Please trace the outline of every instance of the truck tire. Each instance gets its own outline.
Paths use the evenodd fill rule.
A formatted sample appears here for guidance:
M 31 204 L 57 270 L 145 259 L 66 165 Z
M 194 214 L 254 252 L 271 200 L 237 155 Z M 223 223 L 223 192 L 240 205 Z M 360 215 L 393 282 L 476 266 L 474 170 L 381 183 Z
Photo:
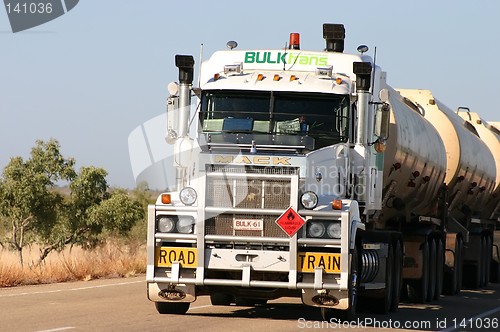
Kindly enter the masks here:
M 228 306 L 233 302 L 233 298 L 231 295 L 222 293 L 215 293 L 210 295 L 211 304 L 214 306 Z
M 428 268 L 429 276 L 428 292 L 427 293 L 426 302 L 431 302 L 434 298 L 436 288 L 437 270 L 437 247 L 435 239 L 429 239 L 429 270 Z
M 436 251 L 437 255 L 436 266 L 436 286 L 433 300 L 438 300 L 443 291 L 444 266 L 444 244 L 442 239 L 437 237 L 436 242 Z
M 403 252 L 400 240 L 395 242 L 393 273 L 393 286 L 391 303 L 390 307 L 390 311 L 393 312 L 398 308 L 400 300 L 401 295 L 402 283 L 403 282 L 402 278 L 403 256 Z
M 395 263 L 394 256 L 394 248 L 392 244 L 389 245 L 387 260 L 386 264 L 385 283 L 386 286 L 383 292 L 382 298 L 376 299 L 372 302 L 373 307 L 372 309 L 375 313 L 382 314 L 388 314 L 391 308 L 393 298 L 394 282 L 394 267 Z
M 334 309 L 321 307 L 320 309 L 321 316 L 323 320 L 330 322 L 332 318 L 337 318 L 343 321 L 353 321 L 356 317 L 356 312 L 358 300 L 358 273 L 359 269 L 358 252 L 356 247 L 352 252 L 351 279 L 349 285 L 349 308 L 345 310 Z
M 186 302 L 177 302 L 179 303 L 171 302 L 155 302 L 155 306 L 159 314 L 177 314 L 181 315 L 186 313 L 189 309 L 190 303 Z
M 462 256 L 462 241 L 461 237 L 457 237 L 455 241 L 455 246 L 453 254 L 454 257 L 453 260 L 454 261 L 453 266 L 444 276 L 443 289 L 443 294 L 448 295 L 454 295 L 460 292 L 461 287 L 462 283 L 462 263 L 463 265 Z
M 408 297 L 410 301 L 418 303 L 425 303 L 427 298 L 429 283 L 429 244 L 426 239 L 422 244 L 422 275 L 420 279 L 413 280 L 409 280 L 407 284 Z

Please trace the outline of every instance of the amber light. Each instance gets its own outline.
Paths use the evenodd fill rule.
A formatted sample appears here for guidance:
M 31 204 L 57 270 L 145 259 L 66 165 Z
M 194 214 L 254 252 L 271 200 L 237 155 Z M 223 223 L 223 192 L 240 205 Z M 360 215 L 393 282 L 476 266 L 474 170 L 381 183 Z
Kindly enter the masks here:
M 294 81 L 298 78 L 294 75 L 291 75 L 290 77 L 290 81 Z
M 278 81 L 282 78 L 278 75 L 280 74 L 275 74 L 273 78 L 274 81 Z
M 262 74 L 258 74 L 257 79 L 257 81 L 262 81 L 264 79 L 264 75 Z
M 171 195 L 169 194 L 162 194 L 161 196 L 161 200 L 162 204 L 171 204 Z
M 290 33 L 289 46 L 290 49 L 300 50 L 300 34 L 298 33 Z
M 217 80 L 220 78 L 220 74 L 218 73 L 214 74 L 214 78 L 213 76 L 215 82 Z
M 343 82 L 342 78 L 336 78 L 336 84 L 341 85 Z
M 342 200 L 336 199 L 331 202 L 332 208 L 332 209 L 337 210 L 341 210 L 342 208 Z

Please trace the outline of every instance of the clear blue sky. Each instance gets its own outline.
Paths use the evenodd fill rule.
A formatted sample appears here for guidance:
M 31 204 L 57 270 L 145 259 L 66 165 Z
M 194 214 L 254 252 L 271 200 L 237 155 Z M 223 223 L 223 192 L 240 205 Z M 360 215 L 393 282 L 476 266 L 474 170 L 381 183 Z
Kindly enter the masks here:
M 127 138 L 130 132 L 144 122 L 164 112 L 168 83 L 178 79 L 174 61 L 174 54 L 193 54 L 198 62 L 200 44 L 204 43 L 204 59 L 217 49 L 224 49 L 228 40 L 237 40 L 240 49 L 265 48 L 282 48 L 291 32 L 301 32 L 301 48 L 315 50 L 323 49 L 322 23 L 343 23 L 346 27 L 346 52 L 354 52 L 358 45 L 367 44 L 372 52 L 377 46 L 377 62 L 388 74 L 388 83 L 395 88 L 423 88 L 432 90 L 436 97 L 453 109 L 466 105 L 487 120 L 500 121 L 498 98 L 500 91 L 500 65 L 497 59 L 500 52 L 500 0 L 464 1 L 451 0 L 389 1 L 233 1 L 168 1 L 82 0 L 72 11 L 52 21 L 24 32 L 12 34 L 4 7 L 0 9 L 0 171 L 15 156 L 27 157 L 36 140 L 54 138 L 61 143 L 63 155 L 76 158 L 78 167 L 92 165 L 105 168 L 109 172 L 108 181 L 112 186 L 135 187 L 128 154 Z

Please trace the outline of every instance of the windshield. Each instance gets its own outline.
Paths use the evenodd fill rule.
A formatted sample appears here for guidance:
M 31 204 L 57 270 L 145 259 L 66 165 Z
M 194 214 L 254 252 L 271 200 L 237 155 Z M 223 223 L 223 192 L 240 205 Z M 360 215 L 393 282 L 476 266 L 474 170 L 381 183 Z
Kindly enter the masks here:
M 348 138 L 348 128 L 349 100 L 348 96 L 328 94 L 287 92 L 239 91 L 225 91 L 205 91 L 202 97 L 202 106 L 200 116 L 201 128 L 204 133 L 240 133 L 286 135 L 302 135 L 312 137 L 315 142 L 315 149 L 341 142 L 346 142 Z

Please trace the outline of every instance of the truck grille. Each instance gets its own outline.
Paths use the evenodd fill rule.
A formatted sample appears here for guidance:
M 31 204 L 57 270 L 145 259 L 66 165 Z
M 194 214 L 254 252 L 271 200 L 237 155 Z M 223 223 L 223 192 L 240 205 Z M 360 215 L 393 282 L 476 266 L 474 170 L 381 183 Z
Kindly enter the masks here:
M 291 190 L 291 178 L 299 172 L 299 168 L 283 167 L 235 166 L 207 165 L 206 202 L 207 207 L 227 208 L 228 212 L 209 218 L 206 222 L 206 234 L 219 235 L 281 237 L 287 236 L 275 222 L 277 215 L 267 216 L 247 214 L 248 215 L 229 213 L 232 208 L 259 209 L 273 209 L 286 210 L 292 203 Z M 263 231 L 247 230 L 233 230 L 233 221 L 235 219 L 263 219 Z M 279 179 L 268 175 L 280 175 Z M 288 177 L 281 177 L 284 175 L 291 175 Z

